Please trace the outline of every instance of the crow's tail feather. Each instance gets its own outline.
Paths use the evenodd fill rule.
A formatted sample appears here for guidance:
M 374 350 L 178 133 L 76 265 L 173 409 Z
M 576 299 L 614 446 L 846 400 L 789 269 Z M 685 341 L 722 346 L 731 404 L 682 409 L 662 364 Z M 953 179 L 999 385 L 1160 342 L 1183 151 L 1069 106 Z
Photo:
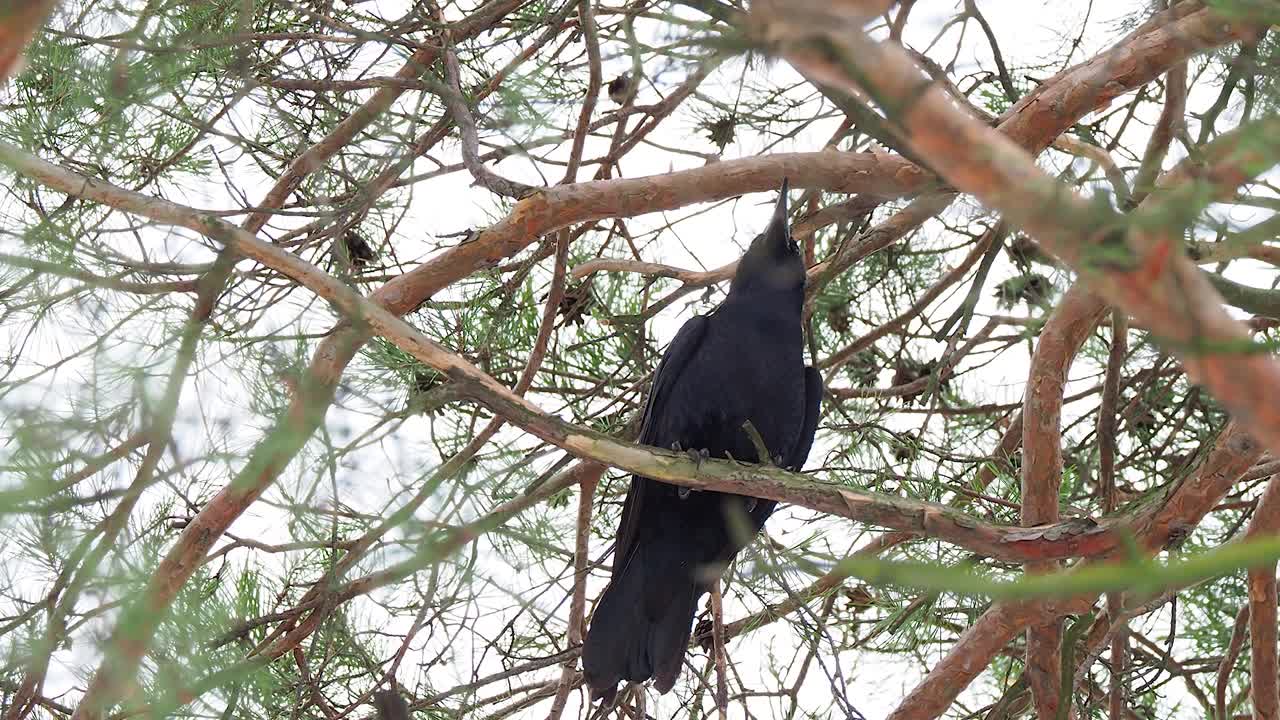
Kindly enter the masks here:
M 655 688 L 661 693 L 669 692 L 679 675 L 690 636 L 700 589 L 677 557 L 663 551 L 660 542 L 638 544 L 623 568 L 616 572 L 595 610 L 584 644 L 582 659 L 584 676 L 593 698 L 612 705 L 620 680 L 643 682 L 653 676 Z

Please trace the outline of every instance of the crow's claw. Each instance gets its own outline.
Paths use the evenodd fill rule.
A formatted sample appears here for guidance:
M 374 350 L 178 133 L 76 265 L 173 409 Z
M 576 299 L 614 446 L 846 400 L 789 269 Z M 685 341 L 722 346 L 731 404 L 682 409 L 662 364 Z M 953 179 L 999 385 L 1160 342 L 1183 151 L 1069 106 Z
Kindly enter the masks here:
M 753 512 L 757 505 L 758 499 L 754 497 L 747 497 L 746 502 L 745 509 L 747 513 Z
M 683 451 L 680 441 L 676 441 L 671 443 L 670 448 L 672 451 L 679 452 Z
M 778 467 L 782 467 L 784 459 L 781 454 L 773 455 L 772 461 L 773 465 Z
M 691 448 L 683 451 L 696 465 L 700 469 L 702 462 L 709 457 L 709 451 L 706 449 L 696 450 Z M 681 500 L 686 499 L 693 490 L 692 488 L 682 486 L 677 488 L 678 496 Z M 678 443 L 673 443 L 673 450 L 681 451 Z

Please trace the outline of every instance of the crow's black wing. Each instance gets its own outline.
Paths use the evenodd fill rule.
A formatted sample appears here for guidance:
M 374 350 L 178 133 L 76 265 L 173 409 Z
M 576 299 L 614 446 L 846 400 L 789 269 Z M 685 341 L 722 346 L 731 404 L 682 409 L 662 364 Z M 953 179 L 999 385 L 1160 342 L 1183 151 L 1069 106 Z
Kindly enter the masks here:
M 659 419 L 665 413 L 672 389 L 680 375 L 687 367 L 704 340 L 709 322 L 708 316 L 695 316 L 685 323 L 665 352 L 656 370 L 644 411 L 639 440 L 641 444 L 654 444 L 655 435 L 658 431 Z M 640 507 L 646 484 L 652 481 L 633 478 L 624 506 L 617 536 L 614 558 L 615 572 L 625 564 L 635 540 L 638 528 L 638 516 L 644 509 Z
M 656 421 L 666 413 L 666 404 L 669 400 L 671 389 L 696 353 L 704 340 L 709 322 L 709 316 L 695 316 L 684 324 L 665 352 L 655 373 L 645 408 L 639 439 L 640 444 L 651 444 L 655 441 Z
M 795 446 L 786 458 L 785 463 L 786 468 L 798 472 L 802 469 L 812 445 L 816 431 L 820 410 L 820 404 L 823 388 L 821 375 L 815 367 L 804 367 L 805 388 L 803 424 Z

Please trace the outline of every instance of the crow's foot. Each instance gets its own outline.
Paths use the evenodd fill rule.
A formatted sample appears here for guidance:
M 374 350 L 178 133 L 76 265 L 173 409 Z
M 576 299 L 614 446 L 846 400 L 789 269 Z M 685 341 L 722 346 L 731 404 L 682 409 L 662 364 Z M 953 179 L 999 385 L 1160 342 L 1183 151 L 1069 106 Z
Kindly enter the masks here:
M 692 461 L 694 461 L 697 465 L 700 468 L 703 461 L 709 458 L 709 450 L 705 448 L 697 450 L 691 448 L 685 451 Z
M 687 450 L 683 450 L 696 465 L 700 469 L 702 462 L 709 457 L 709 451 L 705 449 L 696 450 L 691 448 Z M 678 495 L 679 499 L 686 499 L 692 491 L 692 488 L 682 486 L 677 488 Z M 678 452 L 682 451 L 680 444 L 677 442 L 672 444 L 672 449 Z

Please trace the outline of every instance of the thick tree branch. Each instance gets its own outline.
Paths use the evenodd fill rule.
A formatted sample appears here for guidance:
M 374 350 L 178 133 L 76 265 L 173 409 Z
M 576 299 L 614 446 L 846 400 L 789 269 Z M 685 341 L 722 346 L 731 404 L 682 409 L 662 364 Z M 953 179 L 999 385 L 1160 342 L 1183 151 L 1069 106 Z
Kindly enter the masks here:
M 4 0 L 0 5 L 0 82 L 4 81 L 21 70 L 23 51 L 34 35 L 39 31 L 57 4 L 56 0 L 41 0 L 18 2 L 11 0 Z
M 1025 527 L 1054 523 L 1059 520 L 1059 497 L 1063 466 L 1061 442 L 1061 413 L 1068 370 L 1083 344 L 1103 316 L 1107 306 L 1078 283 L 1066 295 L 1047 321 L 1037 341 L 1025 390 L 1023 410 L 1023 441 L 1021 524 Z M 1027 633 L 1026 672 L 1039 718 L 1057 718 L 1061 690 L 1061 620 L 1051 617 L 1046 623 L 1032 626 Z M 1051 572 L 1058 567 L 1053 561 L 1027 564 L 1027 573 Z
M 1277 720 L 1280 716 L 1280 668 L 1277 661 L 1277 585 L 1275 565 L 1251 570 L 1247 574 L 1249 621 L 1251 694 L 1254 720 Z M 1254 515 L 1244 535 L 1245 539 L 1276 535 L 1280 530 L 1280 476 L 1273 476 L 1254 511 Z
M 1099 451 L 1099 471 L 1098 492 L 1102 496 L 1103 510 L 1109 514 L 1115 511 L 1118 501 L 1116 476 L 1117 428 L 1117 414 L 1124 362 L 1127 353 L 1128 325 L 1126 316 L 1122 312 L 1112 311 L 1112 340 L 1108 358 L 1103 393 L 1098 413 L 1097 432 Z M 1128 619 L 1124 615 L 1122 593 L 1112 593 L 1107 596 L 1107 607 L 1111 617 L 1110 672 L 1108 695 L 1109 720 L 1121 720 L 1127 710 Z M 1088 664 L 1077 670 L 1077 677 L 1088 676 Z
M 1182 125 L 1186 102 L 1187 65 L 1182 61 L 1167 73 L 1165 83 L 1165 102 L 1160 116 L 1150 137 L 1137 175 L 1133 184 L 1133 191 L 1130 197 L 1122 202 L 1129 207 L 1135 207 L 1147 197 L 1160 173 L 1162 164 L 1177 129 Z

